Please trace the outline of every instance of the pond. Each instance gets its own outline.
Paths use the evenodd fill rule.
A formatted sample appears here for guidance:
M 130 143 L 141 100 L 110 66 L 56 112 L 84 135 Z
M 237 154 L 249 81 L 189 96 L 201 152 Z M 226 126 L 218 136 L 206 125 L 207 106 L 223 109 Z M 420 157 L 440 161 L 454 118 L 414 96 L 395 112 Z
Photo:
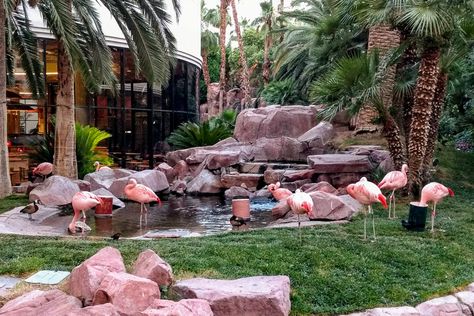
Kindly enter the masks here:
M 208 235 L 220 232 L 233 230 L 229 220 L 232 215 L 231 206 L 231 201 L 219 196 L 170 196 L 166 199 L 162 199 L 162 206 L 156 204 L 148 208 L 147 226 L 145 222 L 140 228 L 140 204 L 132 202 L 126 202 L 126 207 L 115 211 L 112 217 L 104 218 L 94 217 L 92 210 L 88 211 L 86 223 L 93 229 L 88 236 L 110 236 L 119 232 L 125 237 L 132 237 L 141 236 L 147 233 L 152 233 L 178 235 Z M 266 227 L 272 220 L 271 208 L 277 203 L 265 198 L 251 201 L 251 221 L 249 225 L 251 228 Z M 69 222 L 71 217 L 67 216 Z

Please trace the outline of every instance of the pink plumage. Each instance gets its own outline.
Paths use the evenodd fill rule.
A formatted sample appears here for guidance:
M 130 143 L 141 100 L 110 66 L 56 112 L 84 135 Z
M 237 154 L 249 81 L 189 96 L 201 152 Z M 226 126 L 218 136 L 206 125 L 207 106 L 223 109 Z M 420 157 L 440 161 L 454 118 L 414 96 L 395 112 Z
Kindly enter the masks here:
M 99 197 L 94 194 L 90 192 L 84 191 L 80 191 L 75 194 L 72 199 L 72 205 L 74 212 L 74 216 L 71 222 L 68 227 L 69 231 L 73 233 L 76 231 L 76 223 L 82 211 L 85 219 L 85 211 L 94 207 L 97 205 L 102 203 L 102 201 Z
M 279 201 L 284 199 L 287 198 L 292 195 L 292 192 L 289 190 L 284 188 L 280 188 L 280 182 L 275 183 L 277 184 L 270 184 L 268 187 L 268 189 L 272 194 L 275 199 Z
M 289 196 L 287 200 L 287 202 L 293 212 L 300 215 L 303 214 L 309 214 L 312 210 L 314 205 L 313 200 L 309 194 L 301 191 L 298 188 L 295 193 Z
M 150 188 L 146 186 L 141 184 L 137 184 L 137 180 L 133 179 L 129 179 L 128 184 L 124 187 L 124 192 L 128 199 L 135 201 L 141 204 L 140 213 L 140 226 L 141 226 L 143 211 L 147 212 L 147 207 L 143 204 L 156 201 L 161 204 L 161 202 L 159 198 Z M 145 217 L 145 222 L 147 221 L 147 217 Z
M 393 218 L 396 218 L 395 211 L 396 207 L 395 198 L 395 191 L 406 186 L 408 180 L 407 176 L 408 166 L 409 165 L 403 164 L 401 170 L 402 171 L 394 171 L 387 173 L 383 180 L 377 185 L 381 189 L 386 189 L 392 191 L 389 198 L 389 211 L 388 217 L 391 218 L 392 210 L 392 203 L 393 205 Z
M 426 205 L 428 202 L 432 202 L 437 203 L 447 196 L 454 196 L 454 191 L 449 188 L 439 183 L 435 182 L 431 182 L 423 187 L 421 194 L 421 198 L 420 203 Z
M 53 171 L 53 164 L 52 164 L 48 162 L 45 162 L 41 163 L 36 167 L 33 169 L 33 173 L 34 175 L 38 174 L 39 175 L 46 176 L 52 173 Z
M 348 194 L 362 204 L 366 205 L 370 205 L 374 203 L 380 202 L 386 209 L 388 207 L 385 196 L 384 196 L 379 188 L 374 183 L 370 182 L 363 176 L 358 183 L 348 185 L 347 190 Z

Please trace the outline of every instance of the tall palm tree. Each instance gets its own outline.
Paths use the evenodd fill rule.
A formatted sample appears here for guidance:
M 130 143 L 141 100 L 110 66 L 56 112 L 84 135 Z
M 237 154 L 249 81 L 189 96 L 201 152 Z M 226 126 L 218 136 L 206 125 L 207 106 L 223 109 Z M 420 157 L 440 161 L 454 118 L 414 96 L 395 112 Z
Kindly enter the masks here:
M 241 86 L 243 93 L 244 97 L 242 101 L 243 103 L 243 109 L 250 105 L 251 97 L 250 92 L 249 71 L 246 56 L 244 49 L 243 41 L 238 18 L 238 14 L 236 5 L 235 0 L 230 0 L 230 2 L 232 9 L 235 30 L 237 37 L 238 44 L 239 50 L 239 60 L 242 68 L 241 71 L 242 86 Z
M 266 87 L 270 81 L 271 70 L 270 51 L 272 47 L 274 34 L 272 32 L 274 27 L 276 23 L 276 15 L 274 11 L 273 4 L 271 0 L 268 1 L 264 1 L 260 3 L 261 11 L 262 12 L 261 16 L 256 18 L 253 23 L 254 25 L 258 25 L 258 29 L 264 33 L 264 59 L 262 72 L 263 82 Z
M 89 91 L 96 92 L 101 84 L 106 84 L 115 88 L 116 79 L 113 74 L 111 53 L 106 44 L 99 17 L 92 0 L 68 0 L 64 1 L 44 0 L 36 4 L 47 24 L 58 41 L 59 82 L 57 99 L 55 143 L 55 157 L 54 161 L 56 173 L 72 178 L 77 178 L 77 166 L 75 149 L 74 106 L 74 72 L 79 73 Z M 101 0 L 102 4 L 108 9 L 121 29 L 124 35 L 135 62 L 135 69 L 143 74 L 147 81 L 160 84 L 165 83 L 170 73 L 170 62 L 175 49 L 174 38 L 169 28 L 170 17 L 166 11 L 165 5 L 162 1 L 148 0 Z M 179 12 L 178 0 L 173 0 L 174 9 Z
M 221 0 L 219 9 L 220 15 L 220 21 L 219 44 L 221 57 L 220 60 L 220 65 L 219 88 L 219 113 L 223 112 L 225 102 L 226 76 L 226 38 L 227 16 L 228 0 Z
M 3 49 L 0 50 L 0 87 L 0 183 L 2 183 L 0 190 L 0 198 L 10 194 L 11 192 L 11 184 L 9 172 L 8 152 L 7 143 L 7 119 L 6 96 L 6 86 L 14 82 L 13 76 L 15 65 L 15 58 L 18 56 L 26 75 L 28 85 L 34 97 L 43 94 L 43 84 L 41 70 L 41 65 L 38 59 L 36 38 L 30 30 L 28 19 L 24 15 L 26 11 L 17 11 L 16 8 L 17 1 L 1 1 L 0 6 L 0 45 Z M 22 5 L 26 5 L 25 1 Z
M 219 36 L 216 32 L 212 31 L 212 28 L 219 28 L 219 15 L 217 9 L 208 9 L 206 8 L 204 0 L 202 0 L 201 3 L 201 53 L 203 61 L 202 69 L 203 73 L 204 80 L 209 92 L 209 88 L 211 81 L 208 64 L 208 54 L 211 49 L 218 47 Z

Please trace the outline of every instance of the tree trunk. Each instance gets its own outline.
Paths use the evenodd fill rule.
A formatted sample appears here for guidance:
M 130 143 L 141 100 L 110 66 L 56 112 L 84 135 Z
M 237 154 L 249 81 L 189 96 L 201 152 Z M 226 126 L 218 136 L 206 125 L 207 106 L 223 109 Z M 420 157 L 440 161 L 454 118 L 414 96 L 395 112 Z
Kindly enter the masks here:
M 429 125 L 432 111 L 432 105 L 436 90 L 439 72 L 440 48 L 428 48 L 423 51 L 415 90 L 411 124 L 410 129 L 410 136 L 408 148 L 410 175 L 410 180 L 409 184 L 410 190 L 416 198 L 418 196 L 421 184 L 421 174 L 423 167 L 423 163 L 427 145 L 430 127 Z
M 376 49 L 379 51 L 380 59 L 384 58 L 389 51 L 389 50 L 399 46 L 400 42 L 400 35 L 399 31 L 393 29 L 388 26 L 382 25 L 378 25 L 370 28 L 369 32 L 368 47 L 368 51 L 371 52 Z M 358 114 L 356 122 L 356 133 L 375 132 L 380 128 L 372 122 L 378 117 L 378 112 L 372 104 L 364 104 Z M 393 91 L 393 87 L 395 82 L 396 70 L 396 66 L 389 67 L 384 75 L 382 86 L 382 99 L 385 107 L 389 107 L 392 103 Z
M 395 170 L 401 170 L 402 164 L 406 163 L 406 159 L 404 151 L 404 146 L 402 141 L 401 136 L 400 130 L 396 122 L 392 116 L 387 112 L 385 116 L 384 124 L 382 132 L 383 135 L 387 141 L 390 155 L 394 163 Z
M 74 81 L 74 75 L 71 63 L 65 52 L 62 42 L 58 40 L 58 60 L 59 64 L 58 75 L 58 80 L 59 84 L 56 102 L 55 142 L 54 147 L 55 152 L 54 157 L 55 173 L 72 179 L 77 179 L 78 175 L 77 165 L 76 148 L 75 120 Z
M 226 77 L 226 37 L 227 15 L 227 8 L 228 4 L 227 0 L 220 0 L 220 34 L 219 41 L 221 58 L 220 63 L 219 91 L 219 112 L 222 113 L 224 108 L 225 101 Z
M 430 118 L 428 140 L 426 148 L 426 152 L 424 158 L 423 166 L 424 170 L 423 175 L 423 183 L 428 182 L 431 178 L 431 174 L 430 172 L 434 155 L 437 140 L 439 124 L 441 116 L 444 103 L 444 100 L 446 93 L 448 78 L 448 74 L 439 72 L 435 94 L 433 99 L 432 106 L 432 112 Z
M 211 84 L 211 80 L 209 71 L 208 60 L 208 53 L 206 49 L 205 48 L 202 52 L 202 58 L 203 60 L 202 65 L 203 77 L 207 88 Z
M 232 8 L 233 19 L 234 21 L 235 30 L 237 37 L 239 49 L 239 57 L 240 65 L 242 69 L 241 73 L 242 83 L 241 87 L 243 92 L 244 97 L 242 101 L 242 109 L 246 108 L 250 105 L 251 97 L 250 92 L 249 71 L 247 63 L 246 56 L 244 49 L 243 41 L 239 23 L 237 10 L 235 0 L 230 0 Z
M 0 199 L 11 194 L 11 183 L 9 171 L 9 164 L 7 140 L 7 122 L 6 89 L 6 54 L 5 31 L 5 14 L 4 1 L 0 0 L 0 77 Z
M 270 81 L 270 72 L 271 62 L 269 57 L 271 45 L 272 45 L 272 35 L 268 33 L 270 31 L 268 31 L 265 37 L 264 44 L 264 58 L 262 74 L 263 78 L 264 86 L 267 86 Z M 271 23 L 270 21 L 269 29 L 271 30 Z

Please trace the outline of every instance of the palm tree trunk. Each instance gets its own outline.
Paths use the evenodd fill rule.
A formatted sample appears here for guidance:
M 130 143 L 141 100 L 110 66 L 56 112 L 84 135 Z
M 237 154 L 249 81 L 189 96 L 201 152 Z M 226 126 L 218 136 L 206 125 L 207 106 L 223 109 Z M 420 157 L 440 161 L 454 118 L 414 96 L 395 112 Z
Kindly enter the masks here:
M 270 81 L 270 72 L 271 62 L 269 57 L 271 45 L 272 45 L 272 35 L 267 32 L 264 42 L 264 58 L 262 74 L 263 78 L 264 86 L 267 86 Z M 270 30 L 271 29 L 271 25 L 269 25 Z
M 219 91 L 219 112 L 222 113 L 224 108 L 226 93 L 225 94 L 226 84 L 226 44 L 225 39 L 226 39 L 227 13 L 227 8 L 228 4 L 227 0 L 220 0 L 220 34 L 219 41 L 221 58 L 220 63 Z
M 7 117 L 6 94 L 6 57 L 5 28 L 4 30 L 5 22 L 5 14 L 4 1 L 0 0 L 0 77 L 0 199 L 11 194 L 11 182 L 9 172 L 8 147 L 7 146 Z
M 384 125 L 382 131 L 382 133 L 386 140 L 387 140 L 389 152 L 394 164 L 395 170 L 401 170 L 402 165 L 406 162 L 406 159 L 404 151 L 404 147 L 401 136 L 400 130 L 394 118 L 387 111 L 385 115 Z
M 423 167 L 424 158 L 430 129 L 429 125 L 432 111 L 432 107 L 437 85 L 439 71 L 440 49 L 436 47 L 434 48 L 427 48 L 423 51 L 414 96 L 414 102 L 412 112 L 412 117 L 410 129 L 410 137 L 408 147 L 410 174 L 410 190 L 415 196 L 418 196 L 421 184 L 421 174 Z
M 242 69 L 241 73 L 242 81 L 242 89 L 244 97 L 242 101 L 242 109 L 248 107 L 250 103 L 251 99 L 250 92 L 249 71 L 245 54 L 242 36 L 240 28 L 235 0 L 230 0 L 231 5 L 232 7 L 232 11 L 235 29 L 237 35 L 237 39 L 239 48 L 239 59 Z
M 55 152 L 54 157 L 55 173 L 73 179 L 77 179 L 78 175 L 77 165 L 76 150 L 74 91 L 74 75 L 71 63 L 64 49 L 62 41 L 58 41 L 58 59 L 59 63 L 58 80 L 59 84 L 56 105 L 55 144 L 54 148 Z
M 203 77 L 207 88 L 209 88 L 210 83 L 211 85 L 211 80 L 209 71 L 208 60 L 208 53 L 206 49 L 203 49 L 202 54 L 202 58 L 203 60 L 202 65 Z
M 423 182 L 428 182 L 431 177 L 430 171 L 432 164 L 434 154 L 437 140 L 439 124 L 442 112 L 447 86 L 448 78 L 448 74 L 440 72 L 438 76 L 437 84 L 435 93 L 432 105 L 432 112 L 430 118 L 428 141 L 426 148 L 426 152 L 424 158 L 423 166 L 424 170 L 423 175 Z

